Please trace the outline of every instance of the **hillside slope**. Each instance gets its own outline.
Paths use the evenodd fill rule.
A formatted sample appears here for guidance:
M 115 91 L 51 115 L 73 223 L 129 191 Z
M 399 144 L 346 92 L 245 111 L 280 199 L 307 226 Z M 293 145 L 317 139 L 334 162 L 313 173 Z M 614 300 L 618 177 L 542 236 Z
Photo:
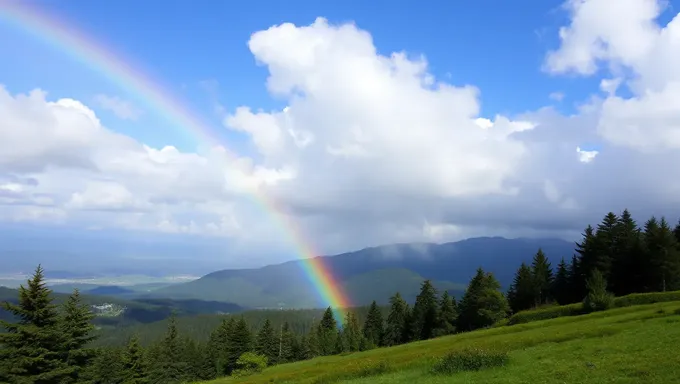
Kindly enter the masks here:
M 475 238 L 452 243 L 438 244 L 397 244 L 363 249 L 358 251 L 323 257 L 323 263 L 332 274 L 353 305 L 367 305 L 374 299 L 383 305 L 395 291 L 400 291 L 406 298 L 415 298 L 422 282 L 425 278 L 433 280 L 437 288 L 456 294 L 461 292 L 478 267 L 494 273 L 503 286 L 507 286 L 520 263 L 531 259 L 540 246 L 556 265 L 561 257 L 570 258 L 574 248 L 573 243 L 557 239 L 508 239 L 493 237 L 489 238 Z M 149 297 L 191 298 L 232 302 L 243 306 L 256 307 L 277 307 L 300 308 L 317 307 L 326 305 L 311 285 L 302 268 L 303 261 L 298 260 L 256 269 L 226 270 L 214 272 L 194 281 L 162 288 L 150 293 Z
M 212 384 L 243 383 L 382 383 L 448 383 L 457 382 L 486 384 L 543 383 L 547 384 L 580 383 L 674 383 L 680 375 L 680 355 L 674 353 L 680 340 L 680 302 L 669 302 L 616 309 L 587 315 L 561 318 L 513 326 L 507 326 L 472 332 L 341 356 L 331 356 L 271 367 L 260 374 L 239 378 L 226 378 L 208 382 Z M 464 372 L 451 375 L 435 375 L 430 372 L 437 358 L 452 352 L 461 351 L 469 348 L 508 352 L 508 363 L 504 366 L 472 372 Z

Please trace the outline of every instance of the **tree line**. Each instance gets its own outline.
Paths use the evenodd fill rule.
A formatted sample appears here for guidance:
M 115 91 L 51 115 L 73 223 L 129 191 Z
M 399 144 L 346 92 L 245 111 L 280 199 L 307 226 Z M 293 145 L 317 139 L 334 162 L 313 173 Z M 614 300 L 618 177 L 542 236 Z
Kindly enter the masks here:
M 7 332 L 0 334 L 0 382 L 19 383 L 175 383 L 197 380 L 207 380 L 223 376 L 248 374 L 268 366 L 335 354 L 348 353 L 389 346 L 492 326 L 512 313 L 549 304 L 565 304 L 581 302 L 595 310 L 606 309 L 613 295 L 680 289 L 680 222 L 673 230 L 664 219 L 651 218 L 640 229 L 627 210 L 618 216 L 610 212 L 596 228 L 588 226 L 569 263 L 562 258 L 555 271 L 540 248 L 529 265 L 521 264 L 513 282 L 505 294 L 494 275 L 479 268 L 459 302 L 446 291 L 439 293 L 429 280 L 424 281 L 413 305 L 406 302 L 397 291 L 390 299 L 387 317 L 374 300 L 361 322 L 355 309 L 347 309 L 339 325 L 330 307 L 325 310 L 321 319 L 303 332 L 297 331 L 287 321 L 275 328 L 268 318 L 255 330 L 243 316 L 229 316 L 203 342 L 180 334 L 175 316 L 170 316 L 164 336 L 149 346 L 142 346 L 138 336 L 131 336 L 124 347 L 92 347 L 96 335 L 91 322 L 93 315 L 81 301 L 77 290 L 61 308 L 53 305 L 40 266 L 25 287 L 19 288 L 19 304 L 4 303 L 4 307 L 18 318 L 16 322 L 0 322 Z

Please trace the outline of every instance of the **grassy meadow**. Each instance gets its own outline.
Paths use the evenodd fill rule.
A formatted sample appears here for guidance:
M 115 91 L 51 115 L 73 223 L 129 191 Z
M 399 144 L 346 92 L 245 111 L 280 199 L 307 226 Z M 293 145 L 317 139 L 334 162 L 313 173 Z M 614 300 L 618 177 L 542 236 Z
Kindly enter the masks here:
M 635 306 L 594 313 L 499 327 L 363 352 L 317 358 L 310 360 L 271 367 L 258 374 L 240 378 L 226 378 L 208 382 L 212 384 L 229 383 L 386 383 L 505 383 L 556 383 L 674 383 L 680 379 L 680 301 L 669 302 Z M 451 354 L 464 356 L 470 348 L 504 356 L 503 365 L 475 371 L 463 371 L 450 374 L 434 372 L 434 367 L 441 364 L 442 357 Z

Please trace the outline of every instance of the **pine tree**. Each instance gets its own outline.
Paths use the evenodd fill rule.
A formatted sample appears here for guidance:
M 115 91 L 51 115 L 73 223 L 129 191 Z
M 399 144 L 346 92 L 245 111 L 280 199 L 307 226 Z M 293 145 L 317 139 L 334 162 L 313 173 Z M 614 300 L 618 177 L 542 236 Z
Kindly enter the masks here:
M 299 358 L 295 354 L 300 352 L 296 350 L 300 348 L 299 347 L 295 334 L 290 330 L 290 326 L 288 322 L 286 322 L 282 325 L 279 343 L 280 354 L 276 360 L 282 363 L 295 361 Z
M 363 331 L 364 338 L 366 339 L 366 350 L 374 347 L 383 345 L 384 323 L 382 314 L 375 300 L 371 304 L 364 324 Z
M 148 383 L 148 367 L 142 347 L 140 346 L 138 337 L 136 336 L 131 337 L 121 356 L 122 368 L 122 384 L 144 384 Z
M 548 303 L 551 299 L 550 290 L 554 278 L 550 262 L 548 260 L 540 247 L 533 259 L 532 263 L 531 272 L 533 283 L 533 289 L 534 291 L 533 296 L 535 301 L 533 305 L 537 306 Z
M 359 351 L 363 336 L 357 319 L 354 313 L 348 311 L 346 314 L 343 325 L 342 333 L 342 337 L 343 351 L 354 352 Z
M 531 269 L 524 263 L 522 263 L 516 273 L 513 281 L 507 293 L 507 300 L 512 311 L 516 313 L 520 311 L 532 308 L 536 304 L 537 299 L 535 287 Z
M 389 346 L 398 345 L 407 342 L 409 319 L 409 310 L 408 305 L 398 292 L 390 298 L 390 302 L 391 308 L 387 319 L 384 340 L 384 345 Z
M 323 356 L 334 354 L 337 346 L 338 337 L 337 336 L 337 323 L 334 317 L 331 307 L 328 307 L 324 313 L 321 322 L 319 323 L 317 332 L 319 347 L 319 353 Z
M 506 317 L 510 309 L 505 297 L 500 291 L 500 284 L 491 273 L 485 273 L 482 268 L 478 268 L 476 275 L 473 277 L 459 305 L 459 312 L 457 320 L 456 328 L 460 330 L 472 330 L 487 327 Z
M 612 263 L 615 257 L 616 247 L 618 236 L 618 230 L 620 227 L 620 221 L 616 214 L 609 212 L 598 226 L 595 236 L 594 243 L 594 259 L 589 261 L 593 262 L 588 272 L 590 273 L 593 268 L 597 268 L 606 280 L 610 277 Z
M 563 257 L 558 265 L 554 280 L 551 289 L 552 293 L 552 297 L 556 300 L 559 305 L 565 305 L 569 303 L 571 295 L 569 291 L 569 273 L 570 275 L 569 267 Z
M 168 324 L 165 336 L 158 345 L 154 358 L 152 371 L 150 377 L 152 383 L 179 383 L 185 380 L 189 365 L 185 358 L 176 323 L 176 317 L 173 312 L 168 320 Z
M 455 300 L 445 289 L 439 302 L 438 321 L 436 336 L 448 335 L 454 333 L 457 314 Z
M 645 227 L 645 232 L 648 260 L 649 261 L 647 279 L 647 285 L 651 291 L 661 291 L 674 290 L 680 288 L 680 252 L 678 249 L 678 244 L 672 229 L 663 217 L 655 226 L 655 219 L 652 217 Z
M 647 261 L 645 252 L 642 246 L 640 229 L 627 208 L 622 213 L 618 220 L 614 250 L 612 257 L 611 271 L 609 278 L 609 289 L 616 295 L 624 295 L 635 292 L 639 292 L 643 290 L 643 278 L 642 271 L 644 271 Z
M 60 326 L 60 320 L 56 305 L 52 303 L 51 291 L 46 286 L 42 267 L 39 265 L 31 279 L 27 280 L 27 287 L 19 286 L 19 301 L 17 305 L 6 302 L 3 303 L 3 309 L 14 315 L 18 320 L 17 324 L 0 320 L 0 328 L 4 328 L 6 332 L 0 334 L 0 343 L 3 347 L 0 352 L 0 356 L 8 368 L 6 375 L 11 381 L 37 383 L 67 382 L 73 373 L 73 368 L 67 366 L 64 358 L 63 347 L 66 342 Z
M 595 268 L 592 272 L 586 283 L 588 291 L 588 293 L 584 301 L 584 308 L 589 311 L 597 311 L 609 309 L 613 303 L 614 298 L 613 295 L 606 290 L 607 284 L 599 269 Z
M 679 220 L 674 229 L 674 234 L 676 238 L 676 241 L 679 245 L 680 247 L 680 220 Z
M 257 334 L 255 344 L 255 352 L 268 358 L 268 365 L 273 365 L 277 363 L 279 351 L 279 338 L 276 337 L 274 330 L 268 318 L 266 319 L 261 329 Z
M 241 316 L 238 321 L 228 326 L 228 332 L 226 346 L 225 350 L 226 354 L 225 368 L 229 374 L 236 368 L 236 363 L 238 359 L 243 353 L 252 351 L 252 334 L 244 317 Z
M 108 347 L 109 348 L 103 348 L 98 350 L 91 364 L 88 369 L 88 378 L 90 378 L 90 383 L 99 384 L 128 384 L 123 381 L 124 375 L 124 370 L 121 357 L 120 349 Z
M 71 379 L 75 382 L 80 382 L 79 378 L 86 369 L 95 355 L 95 351 L 88 347 L 89 343 L 95 340 L 96 336 L 93 334 L 94 326 L 91 322 L 94 316 L 88 306 L 82 303 L 82 299 L 77 288 L 63 305 L 63 314 L 60 323 L 62 333 L 65 339 L 62 351 L 67 364 L 73 369 Z
M 416 340 L 425 340 L 433 337 L 438 324 L 438 311 L 437 292 L 430 280 L 425 280 L 421 286 L 421 290 L 417 297 L 412 311 L 413 335 Z

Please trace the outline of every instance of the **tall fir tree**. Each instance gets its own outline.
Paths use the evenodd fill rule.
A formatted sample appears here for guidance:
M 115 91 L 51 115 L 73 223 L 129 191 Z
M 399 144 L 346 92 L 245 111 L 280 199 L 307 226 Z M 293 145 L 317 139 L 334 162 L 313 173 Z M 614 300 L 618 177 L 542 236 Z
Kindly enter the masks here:
M 384 322 L 382 313 L 375 300 L 373 300 L 369 309 L 363 328 L 363 334 L 366 341 L 367 349 L 368 349 L 383 345 L 384 327 Z
M 186 378 L 186 374 L 190 364 L 185 360 L 181 342 L 179 336 L 176 321 L 176 316 L 173 312 L 168 320 L 168 324 L 165 336 L 157 346 L 154 354 L 153 365 L 151 372 L 151 383 L 164 384 L 182 383 Z
M 384 339 L 384 344 L 387 346 L 399 345 L 408 341 L 409 325 L 409 317 L 410 317 L 408 305 L 398 291 L 395 295 L 390 298 L 390 311 L 387 318 Z
M 72 295 L 69 296 L 63 306 L 62 314 L 60 324 L 61 331 L 65 340 L 62 350 L 68 366 L 72 368 L 71 378 L 72 382 L 79 382 L 83 381 L 82 377 L 91 361 L 95 355 L 95 351 L 88 345 L 98 337 L 94 333 L 94 326 L 91 322 L 95 316 L 87 305 L 83 303 L 78 289 L 75 289 Z
M 359 351 L 362 344 L 363 335 L 356 316 L 353 312 L 347 311 L 344 321 L 342 331 L 342 339 L 343 351 L 352 352 Z
M 417 296 L 412 312 L 412 321 L 413 329 L 412 334 L 415 340 L 426 340 L 433 337 L 438 324 L 438 311 L 437 292 L 430 280 L 426 280 L 422 283 L 420 292 Z
M 5 301 L 1 307 L 19 320 L 15 323 L 0 320 L 0 328 L 5 328 L 5 333 L 0 333 L 0 356 L 7 369 L 6 375 L 10 382 L 29 383 L 55 383 L 68 382 L 72 379 L 74 369 L 66 364 L 63 351 L 66 340 L 61 327 L 59 314 L 51 294 L 45 283 L 43 269 L 39 264 L 25 288 L 22 284 L 19 288 L 19 300 L 17 305 Z
M 649 262 L 648 268 L 647 285 L 651 291 L 663 291 L 680 289 L 680 252 L 678 249 L 678 244 L 672 229 L 663 216 L 656 226 L 650 218 L 649 226 L 646 225 L 646 233 L 647 255 Z
M 333 314 L 332 308 L 328 307 L 324 313 L 321 321 L 318 326 L 318 332 L 319 353 L 324 356 L 333 354 L 337 347 L 338 337 L 338 326 Z
M 598 224 L 594 241 L 594 258 L 588 272 L 592 272 L 592 268 L 597 268 L 602 274 L 605 280 L 609 279 L 611 271 L 612 263 L 615 257 L 616 247 L 618 236 L 618 231 L 620 227 L 620 221 L 616 214 L 609 212 L 605 216 L 600 224 Z
M 629 211 L 625 209 L 620 216 L 617 223 L 615 240 L 610 273 L 608 281 L 609 289 L 615 294 L 620 296 L 639 291 L 642 289 L 642 271 L 644 271 L 646 260 L 646 255 L 642 246 L 640 229 Z
M 255 352 L 268 358 L 268 365 L 273 365 L 277 363 L 279 351 L 279 338 L 276 337 L 274 330 L 269 319 L 266 319 L 263 325 L 257 334 L 255 344 Z
M 441 298 L 439 302 L 438 321 L 436 336 L 439 336 L 451 334 L 455 332 L 455 325 L 457 313 L 455 298 L 449 295 L 448 291 L 444 290 Z
M 674 229 L 674 234 L 676 238 L 676 241 L 679 245 L 680 247 L 680 220 L 679 220 Z
M 569 266 L 563 257 L 557 267 L 556 273 L 551 288 L 552 296 L 559 305 L 567 305 L 570 301 L 571 294 L 569 291 Z
M 296 354 L 299 354 L 299 346 L 295 334 L 291 331 L 290 326 L 288 322 L 284 322 L 281 328 L 280 334 L 279 345 L 279 355 L 277 360 L 283 363 L 286 362 L 291 362 L 296 360 Z
M 531 268 L 523 262 L 518 269 L 512 282 L 508 290 L 507 297 L 508 302 L 511 309 L 514 313 L 532 308 L 536 304 L 537 298 Z
M 144 384 L 148 383 L 148 366 L 144 352 L 144 351 L 139 343 L 139 338 L 135 335 L 131 337 L 122 353 L 121 359 L 122 367 L 122 384 Z
M 244 317 L 242 315 L 239 319 L 227 327 L 228 332 L 225 350 L 226 354 L 225 368 L 230 375 L 236 367 L 236 363 L 238 359 L 243 353 L 252 351 L 253 347 L 253 336 L 249 327 Z
M 473 330 L 490 326 L 507 316 L 510 309 L 506 298 L 500 291 L 500 285 L 492 273 L 485 273 L 482 268 L 478 268 L 459 304 L 459 312 L 456 327 L 459 330 Z
M 539 306 L 551 302 L 551 290 L 550 290 L 554 278 L 552 268 L 550 263 L 542 249 L 539 248 L 532 261 L 531 271 L 533 283 L 535 306 Z

